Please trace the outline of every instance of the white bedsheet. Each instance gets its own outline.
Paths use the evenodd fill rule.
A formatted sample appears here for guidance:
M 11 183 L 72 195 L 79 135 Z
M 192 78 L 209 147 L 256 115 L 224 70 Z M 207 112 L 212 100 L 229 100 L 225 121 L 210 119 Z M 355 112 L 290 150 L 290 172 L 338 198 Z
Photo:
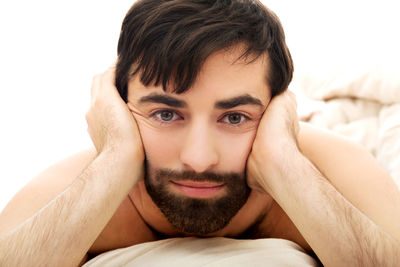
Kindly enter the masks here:
M 311 73 L 299 75 L 291 86 L 293 90 L 299 94 L 299 117 L 303 120 L 315 125 L 335 131 L 362 145 L 372 153 L 380 163 L 387 169 L 400 189 L 400 70 L 395 71 L 389 67 L 375 66 L 362 69 L 343 69 L 335 73 L 323 74 Z

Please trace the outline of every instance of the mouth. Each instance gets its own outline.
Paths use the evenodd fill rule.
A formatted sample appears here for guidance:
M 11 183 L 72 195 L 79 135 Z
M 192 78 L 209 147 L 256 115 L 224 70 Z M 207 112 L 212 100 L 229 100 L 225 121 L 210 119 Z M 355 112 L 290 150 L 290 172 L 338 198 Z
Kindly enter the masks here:
M 210 198 L 222 193 L 227 185 L 219 183 L 211 182 L 199 182 L 187 180 L 185 181 L 180 181 L 178 182 L 174 181 L 170 181 L 171 184 L 175 190 L 176 190 L 180 193 L 186 196 L 194 198 Z

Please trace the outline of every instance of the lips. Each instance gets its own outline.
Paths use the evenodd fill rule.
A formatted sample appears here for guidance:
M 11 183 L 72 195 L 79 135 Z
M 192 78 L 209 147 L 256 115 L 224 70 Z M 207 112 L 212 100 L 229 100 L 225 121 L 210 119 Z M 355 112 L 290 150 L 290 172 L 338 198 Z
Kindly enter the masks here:
M 176 189 L 181 193 L 189 197 L 198 198 L 209 198 L 217 195 L 223 191 L 224 191 L 225 186 L 226 185 L 222 183 L 208 182 L 199 182 L 187 180 L 188 181 L 178 181 L 180 182 L 171 181 L 172 186 Z

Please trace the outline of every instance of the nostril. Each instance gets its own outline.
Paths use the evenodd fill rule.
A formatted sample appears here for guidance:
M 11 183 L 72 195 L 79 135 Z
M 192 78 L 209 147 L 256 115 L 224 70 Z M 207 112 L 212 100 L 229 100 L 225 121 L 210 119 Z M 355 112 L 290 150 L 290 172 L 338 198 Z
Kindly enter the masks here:
M 203 146 L 202 148 L 187 149 L 181 152 L 181 160 L 184 165 L 189 169 L 193 171 L 198 172 L 200 173 L 211 169 L 217 165 L 218 161 L 218 157 L 216 152 L 210 149 Z
M 180 154 L 180 159 L 183 165 L 189 170 L 197 172 L 203 172 L 209 170 L 213 168 L 217 165 L 219 159 L 218 158 L 217 148 L 212 137 L 212 133 L 210 133 L 210 128 L 206 121 L 201 122 L 197 121 L 197 123 L 193 122 L 192 126 L 185 137 L 185 140 L 183 140 L 181 149 Z

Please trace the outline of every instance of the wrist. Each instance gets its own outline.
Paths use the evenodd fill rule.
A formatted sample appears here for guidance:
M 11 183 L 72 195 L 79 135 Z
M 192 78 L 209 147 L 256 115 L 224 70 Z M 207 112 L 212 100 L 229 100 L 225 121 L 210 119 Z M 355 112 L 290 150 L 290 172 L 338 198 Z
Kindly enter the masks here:
M 106 145 L 99 153 L 99 155 L 104 155 L 115 158 L 116 159 L 122 161 L 127 160 L 132 162 L 133 161 L 143 163 L 144 159 L 144 153 L 143 148 L 141 142 L 137 142 L 133 143 L 129 142 L 124 142 L 122 143 Z
M 279 194 L 287 188 L 292 181 L 291 180 L 299 174 L 300 166 L 305 164 L 304 160 L 307 160 L 299 150 L 295 144 L 285 143 L 287 144 L 282 144 L 273 152 L 262 153 L 256 158 L 255 162 L 259 184 L 263 190 L 269 194 L 275 199 L 277 194 Z
M 134 182 L 135 183 L 144 176 L 144 155 L 142 147 L 138 148 L 126 145 L 127 146 L 115 146 L 105 149 L 98 154 L 98 158 L 102 158 L 106 162 L 107 162 L 112 169 L 113 172 L 118 172 L 120 176 L 124 176 L 131 177 Z
M 310 190 L 310 185 L 314 185 L 321 176 L 319 172 L 311 162 L 298 150 L 292 152 L 283 163 L 275 168 L 274 171 L 275 178 L 269 185 L 272 192 L 271 194 L 278 203 L 297 201 L 300 200 L 295 196 L 303 195 Z

